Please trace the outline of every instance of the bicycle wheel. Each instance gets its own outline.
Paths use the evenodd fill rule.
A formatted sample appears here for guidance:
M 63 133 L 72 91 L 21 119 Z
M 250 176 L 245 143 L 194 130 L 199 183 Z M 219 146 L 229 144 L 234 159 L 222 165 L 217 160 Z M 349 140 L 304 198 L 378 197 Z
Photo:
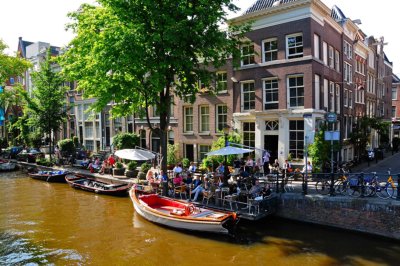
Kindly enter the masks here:
M 338 181 L 335 185 L 335 191 L 339 194 L 343 195 L 346 194 L 348 187 L 348 182 L 346 181 Z
M 317 184 L 316 182 L 315 186 L 317 193 L 324 195 L 325 195 L 329 194 L 330 190 L 330 182 L 326 180 L 321 180 L 323 181 L 317 181 Z
M 388 195 L 392 198 L 397 198 L 397 188 L 396 184 L 393 184 L 393 185 L 390 183 L 389 183 L 386 188 Z
M 387 189 L 390 184 L 388 184 L 385 182 L 381 182 L 377 181 L 375 187 L 376 191 L 375 192 L 378 197 L 383 199 L 387 199 L 391 197 L 391 195 L 389 194 Z

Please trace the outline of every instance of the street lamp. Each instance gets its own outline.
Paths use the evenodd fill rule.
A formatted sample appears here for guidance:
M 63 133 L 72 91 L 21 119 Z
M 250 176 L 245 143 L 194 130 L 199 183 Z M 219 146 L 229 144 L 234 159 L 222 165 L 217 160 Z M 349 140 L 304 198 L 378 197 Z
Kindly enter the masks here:
M 224 174 L 223 183 L 225 187 L 228 183 L 227 181 L 228 179 L 229 172 L 227 162 L 227 155 L 225 155 L 224 158 Z M 224 146 L 227 147 L 228 145 L 228 136 L 230 129 L 230 128 L 226 123 L 223 128 L 224 138 Z

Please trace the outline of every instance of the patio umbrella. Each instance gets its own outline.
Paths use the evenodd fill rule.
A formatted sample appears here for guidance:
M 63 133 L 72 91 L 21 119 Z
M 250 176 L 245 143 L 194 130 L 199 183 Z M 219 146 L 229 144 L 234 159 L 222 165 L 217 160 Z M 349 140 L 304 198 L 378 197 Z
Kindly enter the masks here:
M 250 149 L 248 149 L 235 147 L 229 146 L 227 146 L 220 149 L 213 151 L 210 152 L 205 155 L 225 155 L 242 154 L 252 152 L 254 151 Z
M 137 161 L 145 161 L 150 160 L 155 158 L 155 154 L 149 151 L 138 149 L 123 149 L 121 150 L 117 150 L 115 153 L 116 156 L 122 159 L 125 159 Z

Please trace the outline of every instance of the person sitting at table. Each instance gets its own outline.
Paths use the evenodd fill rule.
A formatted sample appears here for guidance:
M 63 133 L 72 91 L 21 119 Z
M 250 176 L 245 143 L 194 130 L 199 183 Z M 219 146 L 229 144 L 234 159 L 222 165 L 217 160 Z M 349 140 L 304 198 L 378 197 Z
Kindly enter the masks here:
M 91 173 L 93 173 L 100 168 L 100 161 L 98 157 L 96 157 L 95 156 L 94 161 L 95 162 L 89 163 L 88 168 L 89 169 Z
M 195 188 L 201 184 L 202 182 L 199 176 L 195 176 L 195 179 L 193 181 L 193 188 Z
M 90 163 L 90 162 L 89 158 L 86 157 L 82 160 L 81 165 L 82 167 L 86 169 L 87 167 L 88 169 L 88 167 Z
M 217 174 L 222 175 L 224 174 L 224 166 L 222 162 L 221 162 L 217 168 L 216 169 Z
M 188 170 L 190 173 L 195 173 L 195 172 L 197 168 L 195 164 L 193 163 L 195 162 L 191 162 Z
M 206 191 L 210 190 L 211 186 L 211 182 L 209 180 L 207 176 L 204 179 L 204 183 L 203 183 L 199 185 L 193 190 L 192 190 L 191 194 L 193 194 L 194 192 L 195 195 L 193 199 L 193 201 L 195 201 L 196 202 L 201 192 L 202 194 L 204 190 L 205 191 Z M 191 196 L 190 194 L 189 201 L 190 201 Z
M 259 184 L 259 180 L 256 179 L 255 182 L 255 184 L 251 187 L 249 191 L 249 195 L 254 199 L 259 196 L 262 192 L 263 191 L 263 187 Z
M 173 179 L 173 182 L 174 186 L 181 186 L 183 183 L 183 179 L 182 177 L 178 172 Z
M 193 181 L 192 174 L 190 173 L 188 173 L 185 180 L 184 179 L 185 183 L 186 184 L 189 186 L 191 185 Z
M 113 154 L 109 154 L 111 155 L 105 160 L 104 160 L 101 168 L 99 173 L 102 174 L 104 174 L 105 170 L 108 169 L 113 168 L 116 161 L 115 160 Z
M 182 173 L 183 169 L 181 164 L 179 163 L 173 168 L 173 172 L 175 175 L 178 174 Z
M 146 179 L 149 183 L 150 184 L 155 182 L 154 174 L 152 170 L 148 170 L 147 174 L 146 175 Z

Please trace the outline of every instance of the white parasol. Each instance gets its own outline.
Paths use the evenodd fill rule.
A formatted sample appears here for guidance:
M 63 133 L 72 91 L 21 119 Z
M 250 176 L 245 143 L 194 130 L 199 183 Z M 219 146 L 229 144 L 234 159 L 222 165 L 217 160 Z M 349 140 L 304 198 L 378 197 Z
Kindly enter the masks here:
M 116 156 L 122 159 L 125 159 L 137 161 L 145 161 L 150 160 L 155 158 L 155 154 L 149 151 L 138 149 L 123 149 L 121 150 L 117 150 L 115 153 Z
M 242 154 L 252 152 L 254 151 L 250 149 L 248 149 L 235 147 L 229 146 L 227 146 L 220 149 L 213 151 L 210 152 L 205 155 L 225 155 Z

